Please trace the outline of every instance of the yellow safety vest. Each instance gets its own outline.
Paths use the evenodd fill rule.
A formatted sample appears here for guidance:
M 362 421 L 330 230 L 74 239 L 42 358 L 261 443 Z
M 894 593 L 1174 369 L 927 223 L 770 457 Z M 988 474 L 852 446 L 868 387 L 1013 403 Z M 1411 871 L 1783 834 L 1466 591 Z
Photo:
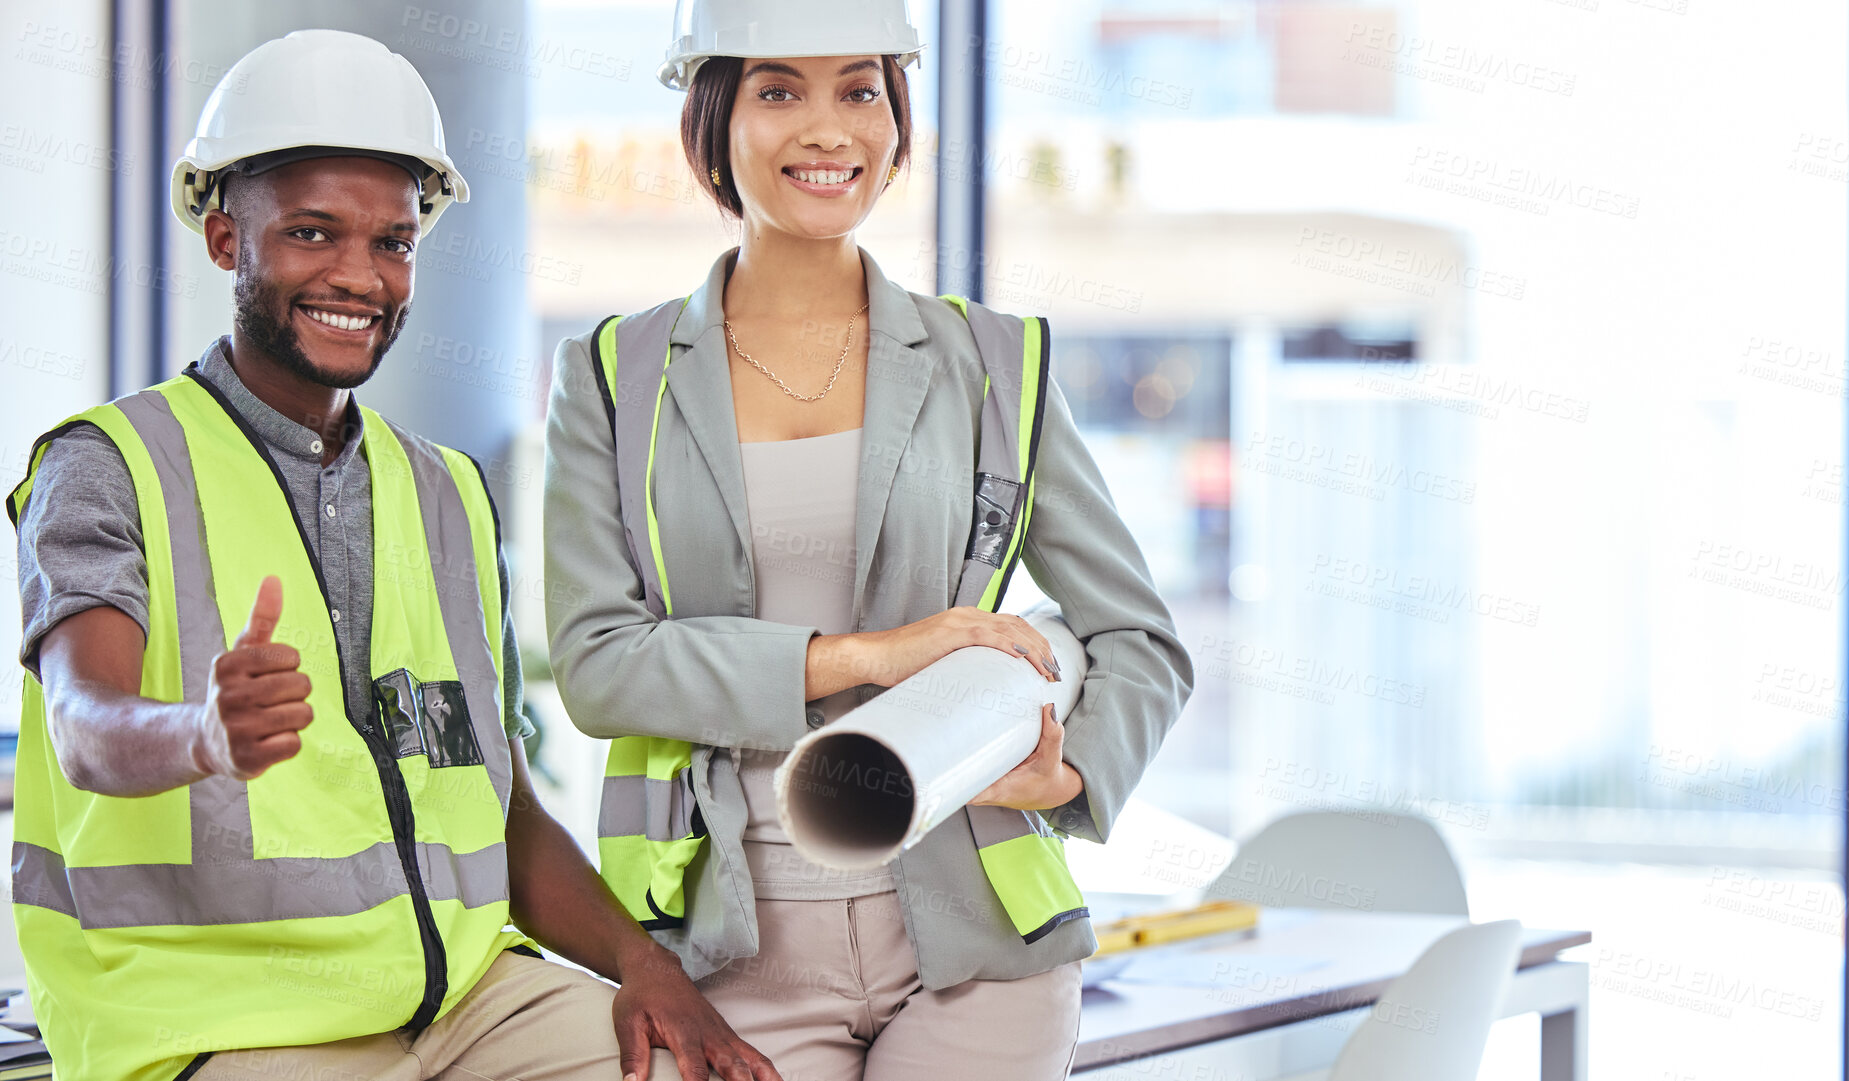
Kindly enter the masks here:
M 217 776 L 152 796 L 128 799 L 84 792 L 67 783 L 48 737 L 41 685 L 25 679 L 16 785 L 13 902 L 35 1013 L 61 1077 L 167 1081 L 201 1055 L 224 1049 L 317 1044 L 404 1026 L 419 1030 L 452 1007 L 504 948 L 526 941 L 505 927 L 509 915 L 505 820 L 513 767 L 503 725 L 502 620 L 495 516 L 477 466 L 466 456 L 416 437 L 362 408 L 373 509 L 372 716 L 349 717 L 332 621 L 319 573 L 274 461 L 222 393 L 194 368 L 158 386 L 79 414 L 39 440 L 7 510 L 17 524 L 48 442 L 81 421 L 97 425 L 120 450 L 135 484 L 148 573 L 150 620 L 139 694 L 162 702 L 203 701 L 212 661 L 242 628 L 262 577 L 280 576 L 285 602 L 274 640 L 296 647 L 313 685 L 301 752 L 246 784 Z
M 1044 417 L 1050 346 L 1045 319 L 1008 317 L 960 297 L 945 296 L 969 323 L 986 372 L 970 540 L 954 603 L 997 611 L 1022 550 L 1032 508 L 1035 456 Z M 685 919 L 684 875 L 706 837 L 691 783 L 692 743 L 658 737 L 630 736 L 611 740 L 599 824 L 600 873 L 634 918 L 649 930 L 679 927 Z M 642 577 L 647 607 L 658 620 L 675 617 L 657 517 L 654 463 L 673 327 L 687 301 L 683 298 L 634 316 L 605 319 L 595 334 L 593 366 L 613 434 L 626 539 Z M 987 806 L 967 808 L 970 829 L 987 879 L 1019 934 L 1029 944 L 1089 912 L 1066 867 L 1062 841 L 1037 814 Z M 663 359 L 654 395 L 635 392 L 653 372 L 618 382 L 618 356 Z M 635 525 L 644 526 L 648 559 L 635 535 Z

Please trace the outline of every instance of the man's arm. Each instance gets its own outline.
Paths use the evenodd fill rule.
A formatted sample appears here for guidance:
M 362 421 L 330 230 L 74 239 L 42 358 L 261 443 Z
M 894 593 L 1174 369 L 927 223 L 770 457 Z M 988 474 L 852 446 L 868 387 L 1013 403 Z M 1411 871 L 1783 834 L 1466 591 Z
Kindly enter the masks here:
M 138 623 L 118 609 L 106 606 L 87 609 L 63 620 L 44 636 L 38 655 L 45 692 L 48 729 L 60 768 L 73 787 L 99 794 L 124 797 L 147 796 L 192 783 L 208 775 L 196 759 L 198 703 L 161 703 L 138 696 L 145 641 Z
M 164 703 L 139 696 L 145 639 L 138 624 L 125 613 L 108 606 L 86 609 L 62 620 L 44 636 L 39 653 L 49 732 L 60 768 L 74 787 L 104 795 L 129 797 L 153 795 L 219 773 L 247 780 L 300 751 L 300 730 L 312 720 L 309 677 L 298 670 L 300 656 L 294 648 L 269 641 L 282 606 L 281 581 L 269 577 L 263 582 L 249 622 L 233 646 L 214 660 L 205 702 Z
M 512 738 L 513 783 L 506 826 L 512 920 L 519 929 L 555 953 L 621 984 L 613 1011 L 625 1078 L 647 1079 L 651 1046 L 671 1050 L 684 1080 L 696 1081 L 712 1076 L 731 1081 L 782 1081 L 770 1061 L 737 1036 L 697 991 L 672 952 L 654 942 L 619 903 L 571 837 L 544 809 L 533 791 L 522 743 Z

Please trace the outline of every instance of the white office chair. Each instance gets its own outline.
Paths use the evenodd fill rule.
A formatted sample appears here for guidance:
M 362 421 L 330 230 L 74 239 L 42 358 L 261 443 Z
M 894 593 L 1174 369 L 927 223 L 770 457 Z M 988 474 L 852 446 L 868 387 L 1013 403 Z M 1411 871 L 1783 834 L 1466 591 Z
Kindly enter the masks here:
M 1269 823 L 1237 849 L 1231 864 L 1208 889 L 1208 897 L 1250 901 L 1261 906 L 1345 909 L 1356 911 L 1410 912 L 1468 916 L 1468 903 L 1458 865 L 1437 830 L 1426 819 L 1385 813 L 1306 812 L 1284 816 Z
M 1326 1081 L 1476 1081 L 1491 1025 L 1498 1016 L 1518 960 L 1521 925 L 1515 919 L 1458 928 L 1433 943 L 1404 975 L 1393 981 L 1370 1011 L 1367 1020 L 1349 1037 Z

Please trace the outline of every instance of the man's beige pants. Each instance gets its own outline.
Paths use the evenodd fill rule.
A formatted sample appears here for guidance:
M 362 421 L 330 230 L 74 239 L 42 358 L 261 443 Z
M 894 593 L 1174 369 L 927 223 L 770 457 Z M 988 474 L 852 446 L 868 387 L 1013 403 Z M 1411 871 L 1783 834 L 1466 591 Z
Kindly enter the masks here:
M 192 1081 L 239 1081 L 256 1078 L 308 1078 L 317 1081 L 479 1081 L 620 1081 L 619 1050 L 612 1023 L 613 986 L 577 970 L 514 952 L 503 952 L 478 982 L 449 1012 L 414 1038 L 395 1031 L 312 1046 L 258 1049 L 213 1054 Z M 672 1056 L 658 1049 L 651 1063 L 650 1081 L 680 1081 Z
M 897 893 L 889 892 L 845 900 L 758 900 L 756 908 L 761 946 L 758 956 L 736 961 L 696 985 L 740 1036 L 770 1058 L 786 1081 L 1000 1081 L 1056 1081 L 1067 1077 L 1076 1047 L 1080 1002 L 1080 966 L 1076 961 L 1043 974 L 1015 980 L 973 980 L 939 991 L 926 990 L 919 981 L 915 952 L 906 935 Z

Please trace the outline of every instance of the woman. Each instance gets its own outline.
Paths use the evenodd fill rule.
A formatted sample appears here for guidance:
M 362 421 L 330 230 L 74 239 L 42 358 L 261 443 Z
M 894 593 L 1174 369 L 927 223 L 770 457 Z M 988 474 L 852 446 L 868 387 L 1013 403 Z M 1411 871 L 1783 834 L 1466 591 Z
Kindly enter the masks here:
M 1100 842 L 1179 712 L 1193 678 L 1188 656 L 1055 386 L 1048 387 L 1021 559 L 1088 648 L 1086 687 L 1063 728 L 1045 713 L 1040 744 L 1028 759 L 887 868 L 859 875 L 825 871 L 796 854 L 777 825 L 771 772 L 801 735 L 958 648 L 978 643 L 1011 652 L 1055 680 L 1049 644 L 1020 618 L 954 603 L 971 548 L 978 438 L 988 385 L 970 321 L 951 303 L 898 289 L 855 244 L 854 233 L 908 157 L 911 131 L 904 67 L 919 49 L 901 0 L 841 0 L 823 21 L 757 20 L 767 0 L 690 3 L 662 80 L 689 93 L 681 124 L 686 156 L 721 210 L 741 223 L 741 239 L 691 295 L 562 342 L 555 362 L 546 487 L 548 618 L 554 673 L 567 711 L 587 734 L 614 738 L 599 835 L 604 876 L 631 911 L 677 954 L 723 1016 L 788 1078 L 1065 1077 L 1076 1044 L 1080 961 L 1096 944 L 1052 831 Z M 1007 868 L 976 842 L 984 815 L 1011 816 L 1054 863 L 1030 874 Z M 1075 901 L 1045 921 L 1009 896 L 1008 877 L 1031 879 Z

